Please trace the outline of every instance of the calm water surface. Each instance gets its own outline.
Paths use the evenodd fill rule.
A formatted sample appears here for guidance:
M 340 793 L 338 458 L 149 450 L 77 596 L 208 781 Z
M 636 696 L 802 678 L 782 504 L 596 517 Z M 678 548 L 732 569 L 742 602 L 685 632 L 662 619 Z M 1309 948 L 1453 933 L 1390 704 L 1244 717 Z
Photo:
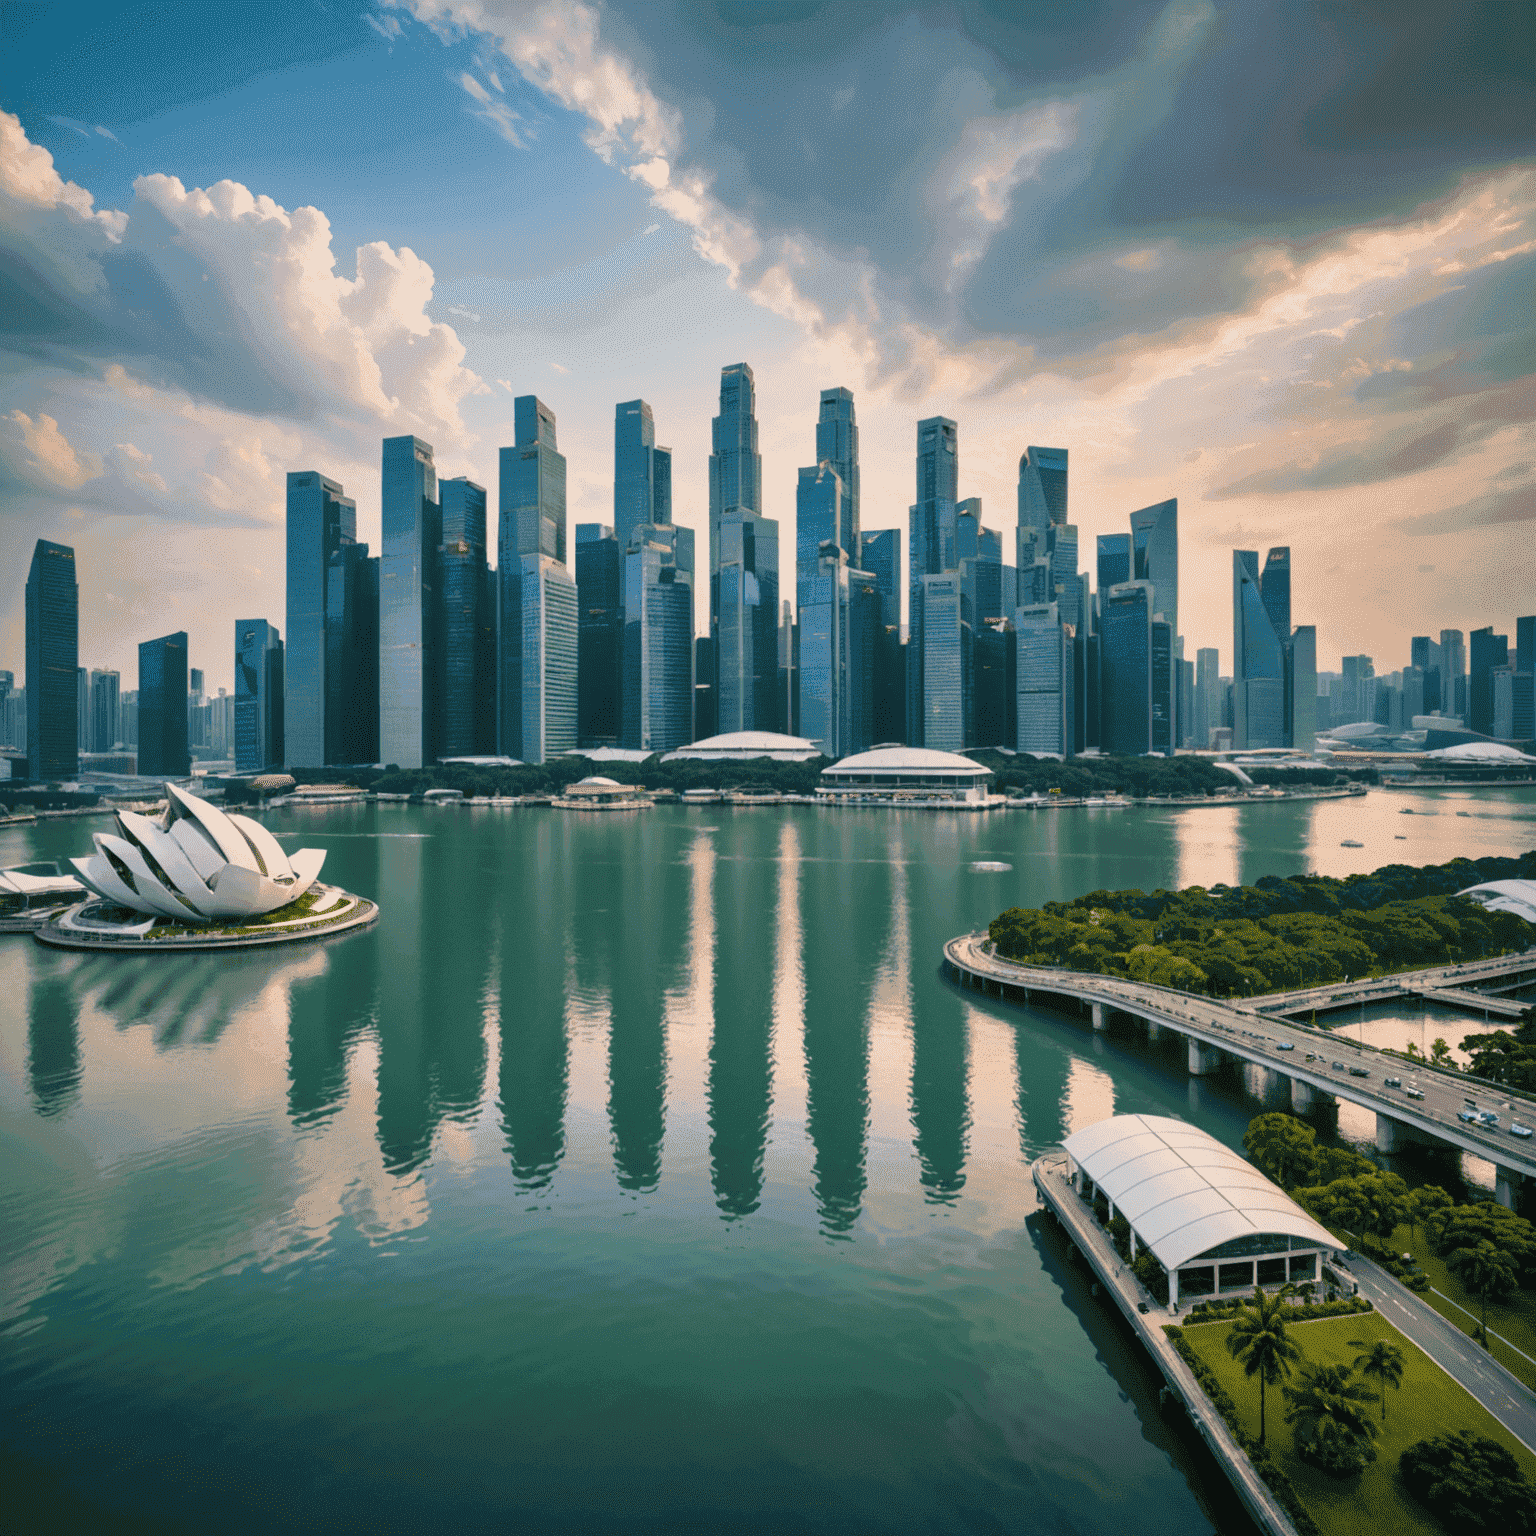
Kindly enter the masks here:
M 1191 1082 L 1173 1056 L 959 992 L 939 977 L 941 943 L 1003 908 L 1105 887 L 1160 887 L 1521 851 L 1536 845 L 1536 794 L 1427 793 L 1247 808 L 950 814 L 704 807 L 607 816 L 363 806 L 271 813 L 287 845 L 327 848 L 326 877 L 382 902 L 376 929 L 329 944 L 238 956 L 74 957 L 0 939 L 0 1475 L 54 1519 L 146 1530 L 1100 1532 L 1242 1529 L 1208 1461 L 1156 1407 L 1156 1381 L 1036 1212 L 1027 1162 L 1075 1128 L 1117 1111 L 1176 1114 L 1235 1144 L 1254 1105 L 1240 1082 Z M 59 821 L 0 833 L 0 864 L 86 851 L 93 821 Z M 1418 1013 L 1366 1020 L 1368 1031 L 1420 1030 Z

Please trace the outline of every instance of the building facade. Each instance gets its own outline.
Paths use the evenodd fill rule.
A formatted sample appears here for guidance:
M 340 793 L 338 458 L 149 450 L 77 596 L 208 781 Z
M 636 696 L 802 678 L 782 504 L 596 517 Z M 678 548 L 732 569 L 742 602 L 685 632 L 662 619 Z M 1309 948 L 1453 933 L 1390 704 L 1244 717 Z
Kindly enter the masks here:
M 278 630 L 264 619 L 236 620 L 235 627 L 234 761 L 237 772 L 256 772 L 285 765 L 284 648 Z
M 140 776 L 186 777 L 191 771 L 188 744 L 188 637 L 186 632 L 178 632 L 138 645 L 138 772 Z
M 1234 663 L 1233 698 L 1233 745 L 1237 750 L 1285 747 L 1285 674 L 1283 648 L 1262 597 L 1257 552 L 1238 550 L 1233 554 Z
M 36 541 L 25 592 L 26 666 L 25 686 L 27 774 L 34 781 L 73 780 L 78 772 L 79 740 L 78 675 L 78 590 L 74 548 L 44 540 Z
M 1152 584 L 1143 580 L 1120 584 L 1101 596 L 1099 635 L 1101 678 L 1100 693 L 1101 713 L 1100 748 L 1105 754 L 1137 756 L 1150 752 L 1152 741 Z
M 379 651 L 379 748 L 382 761 L 405 769 L 428 766 L 441 754 L 443 718 L 441 632 L 441 514 L 432 446 L 412 435 L 384 439 L 382 485 L 382 559 L 380 575 Z
M 336 649 L 329 642 L 329 571 L 333 558 L 356 541 L 356 507 L 340 483 L 315 470 L 288 473 L 286 485 L 286 561 L 285 736 L 287 760 L 297 767 L 318 767 L 332 761 L 327 734 L 328 665 Z
M 636 524 L 624 560 L 622 663 L 622 746 L 635 750 L 667 752 L 688 744 L 692 739 L 694 688 L 694 600 L 695 546 L 693 530 L 670 524 Z
M 443 691 L 441 756 L 492 755 L 496 750 L 496 620 L 493 575 L 487 561 L 487 491 L 463 476 L 439 481 L 442 528 L 440 568 L 443 597 Z
M 780 732 L 785 727 L 783 701 L 778 692 L 778 523 L 738 508 L 731 508 L 719 519 L 719 566 L 717 582 L 716 709 L 717 735 L 749 730 Z
M 1069 627 L 1061 622 L 1057 605 L 1051 603 L 1019 608 L 1015 618 L 1016 680 L 1016 749 L 1020 752 L 1064 758 L 1073 755 L 1074 723 L 1074 696 L 1073 637 Z
M 957 572 L 958 439 L 956 422 L 937 416 L 917 423 L 916 499 L 909 512 L 908 631 L 906 710 L 909 745 L 941 745 L 926 739 L 929 722 L 925 670 L 928 653 L 923 630 L 927 608 L 923 595 L 923 581 L 929 576 Z M 959 582 L 955 580 L 956 610 L 958 616 Z M 951 748 L 958 751 L 964 744 L 963 737 Z
M 575 577 L 578 595 L 578 746 L 594 748 L 619 745 L 622 731 L 621 663 L 624 635 L 624 554 L 611 526 L 586 522 L 575 527 Z

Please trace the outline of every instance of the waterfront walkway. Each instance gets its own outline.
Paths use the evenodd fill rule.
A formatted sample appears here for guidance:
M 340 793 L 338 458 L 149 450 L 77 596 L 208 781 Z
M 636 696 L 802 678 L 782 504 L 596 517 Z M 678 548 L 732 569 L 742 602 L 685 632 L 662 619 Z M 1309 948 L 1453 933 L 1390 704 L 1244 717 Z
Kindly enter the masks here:
M 1514 1119 L 1536 1127 L 1536 1097 L 1393 1056 L 1330 1031 L 1259 1011 L 1266 998 L 1244 1003 L 1223 1002 L 1127 978 L 1016 964 L 995 956 L 985 932 L 951 939 L 943 951 L 948 972 L 963 985 L 1006 1000 L 1063 1002 L 1091 1015 L 1094 1029 L 1105 1030 L 1116 1013 L 1142 1021 L 1151 1040 L 1167 1029 L 1186 1038 L 1190 1074 L 1207 1075 L 1229 1060 L 1253 1064 L 1289 1080 L 1293 1110 L 1306 1112 L 1322 1094 L 1354 1103 L 1375 1112 L 1377 1150 L 1394 1152 L 1414 1143 L 1451 1146 L 1495 1164 L 1497 1199 L 1514 1207 L 1524 1179 L 1536 1179 L 1536 1140 L 1514 1138 L 1509 1128 Z M 1422 986 L 1453 980 L 1458 985 L 1536 971 L 1535 949 L 1524 954 L 1386 979 Z M 1471 1105 L 1498 1114 L 1498 1126 L 1463 1122 L 1458 1116 Z M 1403 1086 L 1387 1087 L 1388 1076 L 1403 1079 Z M 1410 1099 L 1406 1089 L 1415 1088 L 1423 1097 Z

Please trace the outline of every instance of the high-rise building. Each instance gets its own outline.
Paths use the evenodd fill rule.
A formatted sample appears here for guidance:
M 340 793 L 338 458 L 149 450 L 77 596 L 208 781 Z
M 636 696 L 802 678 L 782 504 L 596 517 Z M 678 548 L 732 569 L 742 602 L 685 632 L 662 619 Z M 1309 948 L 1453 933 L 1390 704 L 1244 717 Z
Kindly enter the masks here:
M 861 533 L 862 568 L 873 575 L 879 606 L 878 632 L 875 636 L 872 741 L 879 743 L 903 743 L 907 738 L 905 715 L 905 667 L 901 637 L 901 530 L 883 529 Z
M 1194 663 L 1180 656 L 1177 661 L 1179 676 L 1178 737 L 1180 748 L 1188 749 L 1194 746 L 1193 732 L 1194 724 Z M 1183 642 L 1181 636 L 1177 644 L 1182 647 Z
M 1441 647 L 1428 636 L 1416 636 L 1411 638 L 1411 665 L 1423 674 L 1423 708 L 1421 713 L 1433 713 L 1442 709 L 1442 690 L 1443 660 Z
M 722 734 L 744 730 L 781 731 L 786 721 L 777 685 L 778 561 L 778 523 L 738 507 L 727 508 L 718 523 L 719 561 L 717 584 L 718 637 L 715 661 L 717 672 L 717 731 Z
M 809 569 L 796 565 L 799 592 L 799 709 L 801 734 L 817 744 L 824 756 L 836 760 L 852 752 L 852 694 L 857 681 L 850 660 L 851 625 L 848 557 L 835 541 L 828 539 L 821 544 Z M 833 488 L 840 488 L 839 479 L 829 471 L 827 481 Z
M 1018 525 L 1043 529 L 1051 524 L 1065 524 L 1069 519 L 1068 496 L 1068 450 L 1030 446 L 1020 460 L 1018 488 Z
M 1536 616 L 1523 616 L 1516 619 L 1516 643 L 1514 663 L 1512 714 L 1512 736 L 1514 740 L 1528 741 L 1536 737 Z
M 1263 602 L 1256 551 L 1233 551 L 1234 652 L 1235 656 L 1233 746 L 1242 750 L 1285 746 L 1285 672 L 1282 646 Z
M 191 771 L 187 737 L 188 637 L 184 631 L 139 644 L 138 733 L 138 772 L 140 776 L 185 777 Z
M 89 672 L 85 667 L 76 667 L 76 703 L 77 725 L 76 733 L 79 753 L 88 753 L 95 750 L 91 735 Z
M 1097 589 L 1101 594 L 1111 587 L 1131 580 L 1131 540 L 1129 534 L 1104 534 L 1097 537 L 1097 566 L 1096 573 Z
M 840 526 L 845 499 L 840 477 L 830 460 L 822 460 L 816 465 L 799 469 L 796 491 L 796 608 L 803 611 L 812 588 L 820 578 L 819 566 L 822 545 L 831 544 L 842 550 L 852 563 L 857 558 L 840 543 Z
M 910 510 L 908 594 L 909 598 L 906 712 L 910 745 L 931 745 L 926 738 L 929 721 L 924 670 L 928 653 L 922 629 L 928 605 L 922 599 L 922 583 L 925 577 L 957 570 L 958 447 L 956 422 L 938 416 L 917 423 L 916 500 Z M 948 692 L 947 680 L 939 692 Z
M 1177 667 L 1172 626 L 1164 621 L 1154 619 L 1151 632 L 1152 654 L 1151 685 L 1152 723 L 1151 751 L 1167 756 L 1174 755 L 1176 743 L 1176 711 L 1177 705 L 1176 682 Z
M 921 746 L 960 753 L 968 745 L 973 729 L 973 655 L 959 572 L 924 575 L 912 592 L 913 612 L 909 650 L 909 678 L 913 669 L 912 648 L 921 651 L 916 663 L 922 680 L 920 707 Z
M 1493 708 L 1494 704 L 1492 674 L 1494 669 L 1508 664 L 1508 641 L 1506 635 L 1496 635 L 1490 626 L 1471 632 L 1469 649 L 1467 726 L 1469 730 L 1486 735 L 1494 734 Z
M 263 619 L 236 620 L 235 625 L 234 759 L 237 772 L 255 772 L 283 765 L 285 756 L 284 646 L 276 628 Z
M 441 514 L 432 446 L 411 435 L 384 439 L 382 483 L 382 561 L 380 574 L 379 657 L 379 708 L 380 752 L 383 763 L 405 768 L 429 766 L 441 753 L 443 719 L 442 676 Z
M 443 661 L 442 756 L 489 755 L 496 751 L 496 715 L 495 594 L 487 556 L 487 491 L 463 476 L 438 481 L 442 529 L 440 567 L 443 598 L 443 631 L 441 642 Z
M 1260 590 L 1264 608 L 1276 637 L 1282 646 L 1288 645 L 1291 634 L 1291 602 L 1290 551 L 1288 547 L 1276 547 L 1269 549 L 1260 580 Z
M 1153 612 L 1170 625 L 1175 636 L 1179 631 L 1178 590 L 1178 504 L 1176 497 L 1131 513 L 1131 544 L 1133 579 L 1150 581 L 1154 587 Z
M 755 411 L 755 383 L 750 365 L 739 363 L 722 368 L 719 398 L 719 413 L 712 421 L 712 451 L 709 461 L 709 527 L 710 627 L 708 652 L 709 674 L 698 679 L 710 689 L 708 709 L 717 725 L 725 718 L 719 696 L 723 685 L 717 674 L 721 661 L 720 620 L 721 520 L 733 509 L 754 516 L 762 515 L 761 456 L 758 450 L 758 427 Z
M 315 470 L 287 474 L 286 535 L 286 618 L 284 734 L 288 762 L 297 767 L 318 767 L 338 759 L 327 754 L 328 659 L 335 648 L 328 641 L 327 614 L 329 570 L 333 556 L 356 541 L 356 503 L 345 495 L 343 485 Z M 356 686 L 348 679 L 342 686 Z
M 614 529 L 621 556 L 627 550 L 634 530 L 641 525 L 666 525 L 672 522 L 671 493 L 671 451 L 656 445 L 652 408 L 642 399 L 617 404 L 615 418 Z
M 977 747 L 998 747 L 1014 750 L 1017 737 L 1017 656 L 1014 622 L 1007 618 L 988 618 L 976 624 L 972 632 L 973 678 L 972 744 Z
M 1064 523 L 1053 523 L 1047 532 L 1047 548 L 1051 565 L 1052 600 L 1057 603 L 1062 621 L 1076 632 L 1084 625 L 1081 609 L 1082 590 L 1078 569 L 1078 531 L 1075 525 Z
M 585 522 L 575 526 L 575 576 L 578 594 L 578 746 L 585 749 L 619 745 L 622 729 L 621 659 L 624 635 L 624 557 L 613 527 Z M 688 705 L 691 731 L 692 703 L 691 690 Z M 691 681 L 693 660 L 690 653 L 688 668 Z
M 1287 654 L 1287 745 L 1310 753 L 1316 744 L 1318 695 L 1316 660 L 1316 627 L 1311 625 L 1293 626 Z
M 94 751 L 111 752 L 118 742 L 118 721 L 120 702 L 120 676 L 116 670 L 93 670 L 90 674 L 90 712 L 92 725 L 91 736 Z
M 669 524 L 638 524 L 632 529 L 629 546 L 624 555 L 622 701 L 622 742 L 626 748 L 664 753 L 684 745 L 691 739 L 694 703 L 694 610 L 695 540 L 693 530 Z M 590 525 L 578 525 L 578 563 L 582 557 L 581 529 Z M 617 542 L 610 540 L 589 541 L 588 548 Z
M 1210 732 L 1221 726 L 1221 682 L 1219 670 L 1219 651 L 1215 648 L 1202 648 L 1197 651 L 1195 684 L 1193 733 L 1195 749 L 1203 751 L 1210 748 Z
M 78 772 L 79 734 L 78 685 L 78 590 L 74 548 L 44 540 L 37 540 L 25 589 L 27 750 L 27 776 L 34 781 L 73 780 Z
M 499 736 L 502 753 L 537 764 L 556 751 L 574 750 L 577 739 L 577 679 L 578 657 L 576 586 L 566 567 L 566 460 L 557 450 L 555 413 L 532 395 L 514 401 L 516 443 L 500 450 L 499 596 Z M 565 612 L 568 588 L 570 611 L 569 653 L 566 657 Z M 569 722 L 565 721 L 566 662 L 569 666 Z M 537 669 L 553 666 L 557 674 L 546 678 Z
M 1150 581 L 1135 581 L 1114 586 L 1100 596 L 1100 656 L 1101 752 L 1113 755 L 1140 756 L 1152 750 L 1153 643 L 1152 636 L 1154 589 Z
M 1072 756 L 1075 728 L 1073 637 L 1069 627 L 1061 623 L 1056 603 L 1022 606 L 1015 615 L 1017 751 L 1064 758 Z
M 1340 685 L 1331 696 L 1330 723 L 1334 728 L 1343 723 L 1368 722 L 1376 719 L 1377 681 L 1374 671 L 1373 658 L 1363 655 L 1342 657 Z
M 838 476 L 841 496 L 834 532 L 830 536 L 846 554 L 851 568 L 858 568 L 861 556 L 860 519 L 860 484 L 858 432 L 852 392 L 844 387 L 822 389 L 816 436 L 816 457 L 818 464 L 829 464 Z
M 343 544 L 330 558 L 326 586 L 325 757 L 326 764 L 364 765 L 379 762 L 380 558 L 369 556 L 367 543 Z M 285 742 L 287 708 L 285 695 Z

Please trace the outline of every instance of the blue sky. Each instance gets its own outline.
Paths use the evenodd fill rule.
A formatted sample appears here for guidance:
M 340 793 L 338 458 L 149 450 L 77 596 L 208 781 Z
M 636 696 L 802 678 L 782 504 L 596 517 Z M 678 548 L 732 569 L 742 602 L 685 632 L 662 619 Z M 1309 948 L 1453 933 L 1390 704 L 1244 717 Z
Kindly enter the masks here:
M 1533 294 L 1536 259 L 1536 111 L 1528 6 L 1112 4 L 684 4 L 663 0 L 413 0 L 358 7 L 285 0 L 251 9 L 162 4 L 63 7 L 8 0 L 0 15 L 0 557 L 14 578 L 0 597 L 0 664 L 21 671 L 21 579 L 35 537 L 75 544 L 82 578 L 82 662 L 132 670 L 136 641 L 184 626 L 211 682 L 229 685 L 231 618 L 282 615 L 282 481 L 287 469 L 325 467 L 357 495 L 362 536 L 377 535 L 378 439 L 412 429 L 435 444 L 440 469 L 495 485 L 495 449 L 510 438 L 513 394 L 536 392 L 554 408 L 570 465 L 571 521 L 611 521 L 612 405 L 643 395 L 675 457 L 677 517 L 702 528 L 710 428 L 721 365 L 747 360 L 757 372 L 766 505 L 792 550 L 795 471 L 811 459 L 819 388 L 852 387 L 861 425 L 865 527 L 906 526 L 916 419 L 941 412 L 960 422 L 962 495 L 980 495 L 989 525 L 1012 530 L 1017 457 L 1030 442 L 1071 449 L 1073 513 L 1086 549 L 1141 504 L 1180 497 L 1186 642 L 1230 650 L 1230 549 L 1292 544 L 1296 621 L 1318 623 L 1320 665 L 1363 649 L 1383 672 L 1405 664 L 1410 633 L 1507 623 L 1536 605 Z

